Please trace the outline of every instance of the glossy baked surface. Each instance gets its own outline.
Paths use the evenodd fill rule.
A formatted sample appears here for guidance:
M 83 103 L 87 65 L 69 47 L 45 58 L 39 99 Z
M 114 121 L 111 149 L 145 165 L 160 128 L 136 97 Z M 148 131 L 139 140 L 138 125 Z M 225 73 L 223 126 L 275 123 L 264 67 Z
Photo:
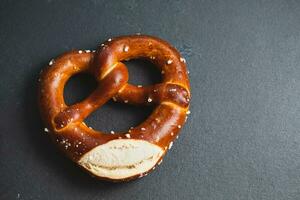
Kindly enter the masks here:
M 99 45 L 97 51 L 83 50 L 68 52 L 50 61 L 48 65 L 41 73 L 39 80 L 39 87 L 38 100 L 42 118 L 54 141 L 66 155 L 92 174 L 100 178 L 115 180 L 127 180 L 144 176 L 149 171 L 154 168 L 157 163 L 162 161 L 162 157 L 172 145 L 187 118 L 189 104 L 191 97 L 186 61 L 175 48 L 166 42 L 156 37 L 137 34 L 139 35 L 134 35 L 111 38 Z M 96 130 L 85 125 L 84 121 L 91 113 L 100 108 L 109 100 L 139 106 L 147 106 L 154 105 L 155 109 L 145 121 L 123 133 L 114 132 L 106 134 L 100 130 Z M 128 84 L 129 77 L 127 67 L 123 62 L 132 59 L 146 59 L 153 63 L 162 74 L 162 82 L 157 84 L 145 87 Z M 97 87 L 87 98 L 73 105 L 66 105 L 63 95 L 66 82 L 73 76 L 80 73 L 88 73 L 94 76 L 98 83 Z M 124 148 L 116 143 L 124 143 Z M 114 141 L 114 145 L 105 145 Z M 110 149 L 119 149 L 118 152 Z M 138 156 L 131 160 L 134 155 Z

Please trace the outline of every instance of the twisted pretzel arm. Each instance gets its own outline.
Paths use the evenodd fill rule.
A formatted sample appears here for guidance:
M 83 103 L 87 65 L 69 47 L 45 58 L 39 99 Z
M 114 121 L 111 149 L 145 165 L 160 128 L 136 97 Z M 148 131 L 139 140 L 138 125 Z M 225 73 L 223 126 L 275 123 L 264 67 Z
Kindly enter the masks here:
M 39 104 L 41 114 L 47 128 L 53 133 L 52 138 L 65 153 L 73 160 L 78 160 L 81 156 L 83 154 L 97 146 L 117 137 L 105 134 L 102 132 L 88 128 L 83 121 L 88 115 L 109 100 L 128 80 L 128 73 L 126 67 L 120 62 L 109 75 L 103 79 L 96 89 L 83 101 L 73 105 L 69 106 L 65 104 L 63 96 L 64 85 L 69 78 L 74 75 L 82 72 L 91 73 L 90 67 L 93 63 L 94 53 L 78 53 L 76 50 L 63 55 L 51 62 L 51 65 L 41 73 L 41 81 L 39 85 Z

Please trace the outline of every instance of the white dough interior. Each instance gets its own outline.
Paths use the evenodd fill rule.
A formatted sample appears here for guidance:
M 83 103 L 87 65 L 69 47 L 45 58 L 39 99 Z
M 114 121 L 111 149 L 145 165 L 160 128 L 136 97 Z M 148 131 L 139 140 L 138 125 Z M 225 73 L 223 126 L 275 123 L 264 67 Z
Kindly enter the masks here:
M 149 171 L 156 164 L 163 154 L 163 149 L 156 145 L 143 140 L 127 139 L 116 139 L 102 145 L 97 146 L 88 152 L 79 160 L 79 164 L 89 171 L 95 175 L 100 177 L 104 177 L 112 179 L 122 179 L 126 178 Z

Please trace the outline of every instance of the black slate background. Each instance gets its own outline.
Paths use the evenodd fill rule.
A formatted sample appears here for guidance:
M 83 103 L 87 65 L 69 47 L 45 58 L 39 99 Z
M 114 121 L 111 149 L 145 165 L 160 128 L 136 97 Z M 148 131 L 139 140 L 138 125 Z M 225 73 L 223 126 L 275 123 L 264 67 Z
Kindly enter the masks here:
M 15 199 L 98 199 L 212 199 L 221 200 L 300 199 L 300 2 L 295 0 L 281 1 L 276 0 L 252 1 L 183 1 L 177 0 L 169 1 L 58 1 L 54 0 L 42 1 L 2 1 L 0 3 L 0 81 L 0 199 L 6 200 Z M 186 59 L 189 67 L 192 91 L 191 116 L 182 130 L 180 138 L 155 172 L 142 179 L 133 182 L 117 184 L 98 181 L 83 172 L 56 150 L 43 130 L 36 103 L 36 88 L 39 71 L 53 58 L 66 51 L 73 49 L 93 49 L 106 38 L 138 32 L 158 36 L 168 41 L 179 49 Z M 89 117 L 87 124 L 102 130 L 123 130 L 142 121 L 151 112 L 152 108 L 127 107 L 121 104 L 109 103 Z M 88 76 L 77 76 L 68 83 L 66 90 L 66 97 L 69 103 L 82 99 L 96 85 Z M 129 62 L 131 82 L 149 84 L 157 82 L 159 73 L 142 61 Z

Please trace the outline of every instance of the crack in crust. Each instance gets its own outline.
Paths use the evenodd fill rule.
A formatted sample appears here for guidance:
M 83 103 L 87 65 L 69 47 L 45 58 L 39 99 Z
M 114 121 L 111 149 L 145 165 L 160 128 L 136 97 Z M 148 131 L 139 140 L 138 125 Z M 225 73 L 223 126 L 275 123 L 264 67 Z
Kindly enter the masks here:
M 153 159 L 154 156 L 150 156 L 152 157 L 146 158 L 143 160 L 142 160 L 139 162 L 129 165 L 122 166 L 110 167 L 102 165 L 98 165 L 91 163 L 82 164 L 85 165 L 86 168 L 91 169 L 90 166 L 92 166 L 98 168 L 102 168 L 110 170 L 124 169 L 129 169 L 136 168 L 137 165 L 139 165 L 148 160 L 148 161 L 152 159 Z
M 78 163 L 90 172 L 96 176 L 114 179 L 123 179 L 129 178 L 137 174 L 141 174 L 146 172 L 153 168 L 163 155 L 164 151 L 159 147 L 143 140 L 127 139 L 117 139 L 96 147 L 84 155 L 82 157 L 78 162 Z

